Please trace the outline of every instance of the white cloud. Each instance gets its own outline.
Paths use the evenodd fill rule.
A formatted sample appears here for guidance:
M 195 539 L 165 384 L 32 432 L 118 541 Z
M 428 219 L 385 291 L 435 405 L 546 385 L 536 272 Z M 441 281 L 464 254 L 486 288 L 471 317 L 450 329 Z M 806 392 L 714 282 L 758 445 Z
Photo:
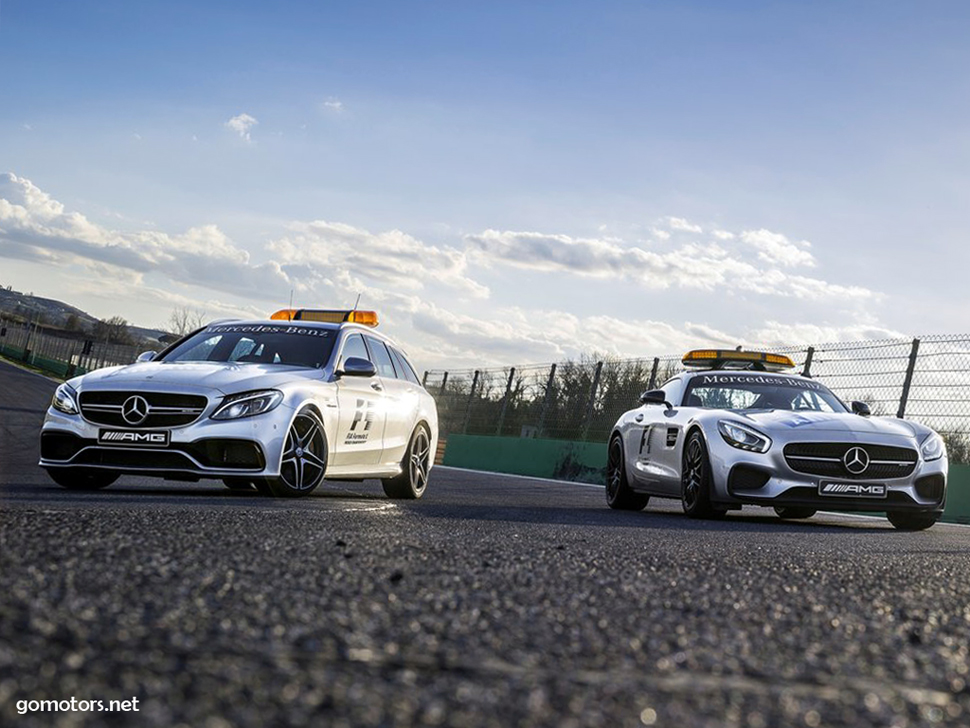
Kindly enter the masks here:
M 290 282 L 276 263 L 252 264 L 248 252 L 234 245 L 216 226 L 208 225 L 192 228 L 181 234 L 169 234 L 151 231 L 119 232 L 93 223 L 79 213 L 66 211 L 63 205 L 25 179 L 11 174 L 0 174 L 0 256 L 30 260 L 40 260 L 60 266 L 81 265 L 94 270 L 104 265 L 133 273 L 140 278 L 148 273 L 160 273 L 180 284 L 198 285 L 250 297 L 263 298 L 289 289 Z
M 735 239 L 736 235 L 728 231 L 720 230 L 712 230 L 712 235 L 716 238 L 720 240 L 731 240 Z
M 753 231 L 744 231 L 740 237 L 743 242 L 758 251 L 758 258 L 763 261 L 788 267 L 802 266 L 813 267 L 817 264 L 814 257 L 807 249 L 812 246 L 808 241 L 792 242 L 783 235 L 766 230 L 761 229 Z
M 225 126 L 238 134 L 241 138 L 247 142 L 251 142 L 250 130 L 255 126 L 259 124 L 258 120 L 246 113 L 242 113 L 229 119 L 225 124 Z
M 805 254 L 814 265 L 814 258 L 784 238 L 765 231 L 750 234 L 747 244 L 758 252 L 753 260 L 744 260 L 745 247 L 731 250 L 716 244 L 703 245 L 692 243 L 664 252 L 649 251 L 623 245 L 614 240 L 592 239 L 574 239 L 565 235 L 488 230 L 481 234 L 465 236 L 478 261 L 491 266 L 503 265 L 551 273 L 568 273 L 584 277 L 625 279 L 656 289 L 675 287 L 711 291 L 722 289 L 756 294 L 809 299 L 838 298 L 868 298 L 875 295 L 871 290 L 855 286 L 847 287 L 812 278 L 790 275 L 777 268 L 775 264 L 806 264 Z
M 289 226 L 292 234 L 271 243 L 269 247 L 288 274 L 305 285 L 311 285 L 316 281 L 336 279 L 348 287 L 375 287 L 404 292 L 419 292 L 429 284 L 442 284 L 474 298 L 486 298 L 490 291 L 467 275 L 467 260 L 464 253 L 450 248 L 429 245 L 398 230 L 373 233 L 345 224 L 320 220 L 307 223 L 294 223 Z
M 339 113 L 344 110 L 344 105 L 340 100 L 333 97 L 330 97 L 322 104 L 325 109 L 329 111 Z
M 746 338 L 753 343 L 773 346 L 796 345 L 817 345 L 847 341 L 853 341 L 906 338 L 907 334 L 864 319 L 860 321 L 841 324 L 833 324 L 826 322 L 820 324 L 808 323 L 790 323 L 775 321 L 767 321 L 762 325 L 749 331 Z
M 675 217 L 669 217 L 667 220 L 669 226 L 671 230 L 682 232 L 696 233 L 698 234 L 703 232 L 701 226 L 694 224 L 683 218 Z
M 174 305 L 202 309 L 213 315 L 261 316 L 284 305 L 293 289 L 295 306 L 351 306 L 358 292 L 363 294 L 362 306 L 379 309 L 385 331 L 399 340 L 421 365 L 459 367 L 549 362 L 594 351 L 626 358 L 674 354 L 695 346 L 759 343 L 807 343 L 898 335 L 865 316 L 866 305 L 881 298 L 875 291 L 791 273 L 789 267 L 815 264 L 806 243 L 793 243 L 783 236 L 763 230 L 747 231 L 736 236 L 712 234 L 718 241 L 683 244 L 654 239 L 640 247 L 612 237 L 575 238 L 565 235 L 490 230 L 462 238 L 459 247 L 430 244 L 399 230 L 374 232 L 333 221 L 294 222 L 269 243 L 251 242 L 247 250 L 214 225 L 197 225 L 179 233 L 155 230 L 121 231 L 91 222 L 24 178 L 0 174 L 0 258 L 21 260 L 65 282 L 60 287 L 95 303 L 97 308 L 134 319 L 130 311 L 160 311 L 153 323 L 163 323 Z M 537 310 L 520 308 L 516 296 L 492 302 L 482 276 L 499 276 L 514 288 L 575 287 L 577 280 L 596 279 L 607 297 L 613 282 L 633 282 L 642 298 L 630 301 L 629 311 L 659 311 L 657 318 L 573 313 L 574 308 Z M 700 321 L 683 320 L 678 312 L 686 298 L 675 289 L 690 290 L 689 300 L 709 305 L 710 317 Z M 771 321 L 751 325 L 769 310 Z M 815 319 L 824 323 L 813 325 L 796 322 Z M 730 300 L 731 314 L 726 316 L 724 302 Z

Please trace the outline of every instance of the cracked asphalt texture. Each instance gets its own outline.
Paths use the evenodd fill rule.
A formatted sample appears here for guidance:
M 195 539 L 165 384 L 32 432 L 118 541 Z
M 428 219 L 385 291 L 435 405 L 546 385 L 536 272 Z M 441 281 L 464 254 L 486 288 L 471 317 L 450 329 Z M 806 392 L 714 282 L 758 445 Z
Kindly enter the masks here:
M 823 514 L 803 523 L 783 523 L 766 510 L 750 508 L 719 523 L 687 520 L 674 502 L 652 501 L 644 513 L 611 512 L 598 488 L 435 468 L 425 499 L 411 503 L 388 501 L 377 483 L 332 483 L 305 500 L 276 500 L 230 492 L 219 484 L 187 484 L 126 477 L 102 492 L 79 494 L 60 489 L 37 466 L 39 427 L 54 383 L 0 362 L 0 598 L 0 726 L 263 726 L 272 724 L 348 726 L 905 726 L 970 725 L 970 529 L 940 524 L 924 533 L 897 533 L 886 522 Z M 140 700 L 138 713 L 17 713 L 18 700 L 67 700 Z

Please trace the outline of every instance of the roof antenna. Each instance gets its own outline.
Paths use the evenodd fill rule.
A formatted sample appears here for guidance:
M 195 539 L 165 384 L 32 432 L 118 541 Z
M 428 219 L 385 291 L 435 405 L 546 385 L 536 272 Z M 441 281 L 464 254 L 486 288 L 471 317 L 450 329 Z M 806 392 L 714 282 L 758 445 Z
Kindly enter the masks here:
M 358 307 L 362 293 L 358 293 L 358 295 L 354 305 L 353 310 L 356 311 Z
M 291 287 L 289 303 L 289 308 L 292 309 L 293 307 L 293 290 Z

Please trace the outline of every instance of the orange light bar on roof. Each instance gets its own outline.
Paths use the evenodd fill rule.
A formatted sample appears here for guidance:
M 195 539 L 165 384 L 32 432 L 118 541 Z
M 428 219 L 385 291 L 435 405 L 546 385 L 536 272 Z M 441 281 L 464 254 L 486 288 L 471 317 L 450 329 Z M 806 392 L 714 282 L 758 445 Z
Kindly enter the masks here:
M 735 362 L 757 362 L 770 369 L 795 368 L 795 362 L 787 356 L 764 352 L 760 352 L 729 350 L 692 350 L 684 355 L 682 362 L 686 367 L 711 367 L 722 366 L 726 363 Z
M 379 323 L 376 311 L 351 310 L 283 309 L 274 313 L 270 318 L 274 320 L 327 322 L 325 323 L 355 323 L 372 327 L 376 327 Z

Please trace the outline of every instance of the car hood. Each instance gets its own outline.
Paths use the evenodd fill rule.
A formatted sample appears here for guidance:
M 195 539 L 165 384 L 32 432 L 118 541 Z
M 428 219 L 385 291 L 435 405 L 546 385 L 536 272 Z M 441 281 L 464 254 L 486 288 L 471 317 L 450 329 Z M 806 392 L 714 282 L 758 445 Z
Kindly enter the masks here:
M 250 390 L 276 387 L 299 378 L 322 380 L 323 374 L 320 369 L 287 366 L 277 364 L 198 362 L 144 362 L 124 366 L 101 369 L 87 374 L 71 383 L 81 390 L 112 390 L 121 389 L 139 391 L 168 390 L 200 393 L 213 392 L 228 394 Z
M 733 413 L 743 421 L 747 421 L 768 433 L 777 432 L 790 432 L 792 439 L 800 438 L 805 432 L 820 433 L 853 433 L 858 436 L 874 435 L 904 437 L 912 439 L 930 431 L 907 420 L 883 417 L 866 417 L 849 413 L 827 413 L 807 411 L 773 410 L 752 410 Z

